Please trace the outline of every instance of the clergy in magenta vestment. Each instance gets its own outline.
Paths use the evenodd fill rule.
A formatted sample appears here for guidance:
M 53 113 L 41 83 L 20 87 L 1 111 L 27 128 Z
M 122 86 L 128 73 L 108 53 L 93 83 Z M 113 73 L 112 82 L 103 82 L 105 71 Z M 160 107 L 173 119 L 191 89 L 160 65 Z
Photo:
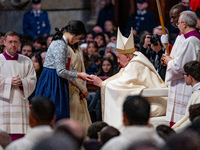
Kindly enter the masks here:
M 174 59 L 170 60 L 167 65 L 166 77 L 165 80 L 170 83 L 169 84 L 168 101 L 167 105 L 166 120 L 168 121 L 175 122 L 175 123 L 182 119 L 185 115 L 185 114 L 189 99 L 192 93 L 192 87 L 186 85 L 185 80 L 182 74 L 184 71 L 183 66 L 188 62 L 194 60 L 200 61 L 200 36 L 194 28 L 193 30 L 184 34 L 184 36 L 185 40 L 179 45 L 179 50 L 178 48 L 177 53 Z
M 141 94 L 142 90 L 146 88 L 162 88 L 166 87 L 163 81 L 157 72 L 152 64 L 142 53 L 138 52 L 130 51 L 132 44 L 132 49 L 134 48 L 134 44 L 132 31 L 128 39 L 122 36 L 118 29 L 117 46 L 117 53 L 127 54 L 131 52 L 133 53 L 133 57 L 125 67 L 120 70 L 117 74 L 102 82 L 101 85 L 102 107 L 102 112 L 103 120 L 110 125 L 120 129 L 123 127 L 122 114 L 122 106 L 125 99 L 128 95 L 134 95 Z M 150 98 L 148 99 L 151 104 L 151 116 L 159 116 L 165 114 L 166 104 L 166 99 L 162 98 Z M 121 43 L 120 45 L 120 41 L 122 41 Z
M 11 134 L 25 134 L 27 130 L 27 128 L 29 124 L 28 115 L 29 117 L 29 103 L 27 99 L 31 94 L 34 91 L 36 83 L 36 75 L 32 62 L 28 57 L 18 54 L 17 54 L 12 58 L 5 52 L 2 54 L 0 54 L 0 129 L 7 132 Z M 23 88 L 11 86 L 12 80 L 12 78 L 18 76 L 22 80 L 22 84 Z

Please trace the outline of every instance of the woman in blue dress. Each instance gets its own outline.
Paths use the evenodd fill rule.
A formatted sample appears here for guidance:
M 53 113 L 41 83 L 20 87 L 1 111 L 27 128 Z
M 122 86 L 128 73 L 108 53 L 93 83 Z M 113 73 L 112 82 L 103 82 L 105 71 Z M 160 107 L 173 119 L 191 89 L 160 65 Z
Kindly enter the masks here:
M 71 59 L 69 54 L 68 52 L 67 45 L 73 45 L 77 43 L 85 36 L 86 32 L 84 24 L 80 21 L 76 20 L 73 20 L 69 22 L 67 26 L 63 27 L 60 32 L 57 28 L 57 33 L 54 35 L 53 40 L 51 44 L 48 49 L 43 67 L 43 71 L 38 81 L 36 91 L 36 96 L 44 96 L 49 98 L 55 103 L 56 109 L 56 120 L 59 120 L 63 118 L 69 118 L 69 101 L 68 80 L 76 80 L 76 78 L 80 78 L 84 80 L 89 79 L 89 75 L 83 72 L 77 72 L 73 70 L 70 69 L 70 63 Z M 82 93 L 85 94 L 87 93 Z

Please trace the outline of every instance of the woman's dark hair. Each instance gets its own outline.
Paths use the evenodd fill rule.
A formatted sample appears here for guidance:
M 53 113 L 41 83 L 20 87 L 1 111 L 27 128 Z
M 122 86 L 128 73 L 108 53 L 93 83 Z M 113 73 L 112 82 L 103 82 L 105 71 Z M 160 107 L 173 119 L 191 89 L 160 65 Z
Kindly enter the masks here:
M 114 65 L 113 61 L 109 58 L 103 58 L 103 61 L 102 59 L 101 65 L 98 72 L 97 71 L 97 76 L 110 76 L 114 75 Z M 105 61 L 107 61 L 111 64 L 111 68 L 108 73 L 105 73 L 102 68 L 103 62 Z
M 95 34 L 93 31 L 90 31 L 86 33 L 86 38 L 87 36 L 87 35 L 91 34 L 93 37 L 94 40 Z M 86 40 L 86 42 L 87 42 L 87 41 Z
M 114 67 L 115 65 L 118 66 L 117 58 L 115 53 L 111 52 L 106 52 L 109 53 L 113 56 L 114 60 L 113 59 Z M 105 55 L 106 55 L 106 54 L 105 53 Z
M 32 50 L 33 53 L 34 51 L 34 49 L 33 42 L 28 40 L 23 42 L 22 41 L 21 47 L 21 51 L 22 53 L 22 48 L 25 46 L 30 46 Z
M 97 33 L 94 38 L 94 40 L 97 36 L 101 36 L 103 40 L 103 44 L 102 47 L 106 46 L 106 41 L 105 36 L 103 32 L 99 32 L 101 33 Z M 100 47 L 99 46 L 99 48 L 100 48 Z
M 54 35 L 52 40 L 54 40 L 61 39 L 63 35 L 64 30 L 65 31 L 76 35 L 84 35 L 85 37 L 86 33 L 85 25 L 83 24 L 84 23 L 78 20 L 71 20 L 68 24 L 68 25 L 64 27 L 60 30 L 57 28 L 55 28 L 56 32 Z
M 33 43 L 37 42 L 38 43 L 42 45 L 46 45 L 46 39 L 44 37 L 40 36 L 38 38 L 37 36 L 34 40 L 33 38 Z
M 99 48 L 96 41 L 90 41 L 89 43 L 88 41 L 87 50 L 89 46 L 89 44 L 93 43 L 91 44 L 94 44 L 94 46 L 96 49 L 96 53 L 99 52 Z
M 39 63 L 40 67 L 40 69 L 36 72 L 37 80 L 38 81 L 40 75 L 41 75 L 43 68 L 42 60 L 41 55 L 41 53 L 39 52 L 35 52 L 30 55 L 30 60 L 34 55 L 36 59 Z

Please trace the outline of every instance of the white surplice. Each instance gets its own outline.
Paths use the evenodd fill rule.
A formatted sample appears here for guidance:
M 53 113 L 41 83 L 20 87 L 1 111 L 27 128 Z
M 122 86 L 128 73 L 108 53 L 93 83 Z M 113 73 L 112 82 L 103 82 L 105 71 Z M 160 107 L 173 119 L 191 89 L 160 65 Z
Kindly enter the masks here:
M 125 99 L 128 95 L 137 95 L 141 93 L 143 89 L 148 88 L 162 88 L 166 87 L 163 81 L 158 74 L 155 69 L 151 62 L 141 53 L 139 52 L 134 52 L 134 56 L 135 55 L 125 68 L 123 68 L 115 75 L 102 82 L 101 90 L 102 106 L 102 110 L 103 120 L 108 123 L 108 124 L 117 128 L 120 129 L 123 127 L 122 114 L 122 109 L 123 103 Z M 166 103 L 166 99 L 160 98 L 150 98 L 152 99 L 147 99 L 150 101 L 151 105 L 151 116 L 153 117 L 163 115 L 165 114 Z
M 36 144 L 42 140 L 43 139 L 51 135 L 53 132 L 52 127 L 51 129 L 50 125 L 38 125 L 40 126 L 36 126 L 32 128 L 29 128 L 28 132 L 27 133 L 24 137 L 19 139 L 15 141 L 14 141 L 7 146 L 5 150 L 32 150 L 32 149 L 35 145 Z
M 6 60 L 3 54 L 0 54 L 0 129 L 9 133 L 14 134 L 25 134 L 27 130 L 27 128 L 29 124 L 28 118 L 29 112 L 29 103 L 27 98 L 31 95 L 35 88 L 36 82 L 36 74 L 31 60 L 27 57 L 19 54 L 19 56 L 18 60 Z M 21 77 L 23 87 L 23 91 L 18 87 L 11 86 L 12 78 L 18 76 L 18 74 L 20 79 Z
M 169 61 L 167 68 L 165 81 L 169 82 L 169 90 L 167 107 L 166 120 L 168 121 L 177 122 L 184 117 L 189 99 L 192 93 L 192 87 L 186 85 L 185 80 L 182 74 L 184 71 L 183 66 L 188 62 L 194 60 L 198 60 L 199 62 L 200 46 L 200 41 L 197 37 L 193 36 L 191 36 L 187 38 L 179 45 L 179 48 L 176 55 L 173 60 Z
M 170 56 L 174 58 L 177 52 L 179 47 L 185 39 L 183 34 L 179 34 L 181 35 L 178 35 L 173 46 L 171 51 Z
M 191 125 L 191 122 L 189 118 L 189 109 L 190 105 L 196 104 L 200 103 L 200 87 L 199 85 L 195 91 L 194 90 L 189 100 L 186 110 L 186 112 L 183 118 L 180 120 L 173 126 L 172 127 L 176 132 L 180 132 L 184 130 L 184 129 L 190 125 Z

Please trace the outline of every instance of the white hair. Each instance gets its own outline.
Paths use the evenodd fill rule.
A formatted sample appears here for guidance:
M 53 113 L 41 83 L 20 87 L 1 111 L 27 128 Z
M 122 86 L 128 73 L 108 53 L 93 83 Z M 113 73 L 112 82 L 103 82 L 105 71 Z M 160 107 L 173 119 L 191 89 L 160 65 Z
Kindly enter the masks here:
M 182 13 L 181 11 L 180 18 L 181 23 L 182 22 L 186 22 L 189 27 L 194 28 L 196 27 L 197 21 L 197 17 L 195 13 L 191 11 L 183 11 Z

